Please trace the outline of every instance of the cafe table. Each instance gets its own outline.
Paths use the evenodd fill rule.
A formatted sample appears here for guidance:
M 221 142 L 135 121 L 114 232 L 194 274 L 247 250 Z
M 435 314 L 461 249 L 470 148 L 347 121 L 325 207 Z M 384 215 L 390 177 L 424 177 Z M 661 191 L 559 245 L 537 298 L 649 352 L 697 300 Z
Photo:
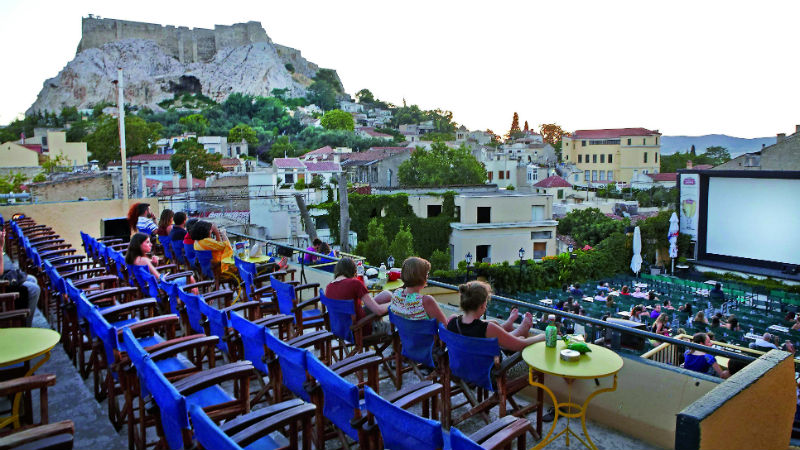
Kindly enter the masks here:
M 403 283 L 400 279 L 392 281 L 387 281 L 387 283 L 381 287 L 376 287 L 375 285 L 367 290 L 373 295 L 381 292 L 385 290 L 392 291 L 402 287 Z
M 12 366 L 18 364 L 28 364 L 35 358 L 42 356 L 42 358 L 26 372 L 25 376 L 32 376 L 50 357 L 50 350 L 60 341 L 60 333 L 47 328 L 5 328 L 0 330 L 0 368 Z M 20 426 L 19 415 L 22 393 L 17 393 L 14 398 L 11 416 L 0 418 L 0 429 L 12 423 L 15 429 Z
M 525 348 L 522 353 L 522 357 L 529 366 L 529 383 L 547 393 L 550 397 L 555 410 L 555 416 L 548 434 L 533 449 L 541 449 L 565 434 L 567 447 L 572 435 L 585 446 L 593 450 L 597 450 L 588 433 L 586 426 L 586 413 L 590 402 L 597 394 L 616 391 L 618 373 L 623 365 L 623 360 L 618 354 L 604 347 L 587 343 L 591 351 L 580 356 L 580 360 L 571 362 L 560 359 L 560 351 L 566 348 L 566 343 L 559 339 L 555 348 L 546 347 L 545 342 L 539 342 Z M 572 389 L 576 380 L 590 380 L 609 376 L 613 376 L 613 386 L 609 388 L 596 388 L 580 405 L 572 400 Z M 555 393 L 544 384 L 544 374 L 564 378 L 567 385 L 567 401 L 558 403 Z M 580 418 L 585 442 L 571 427 L 571 419 Z M 560 416 L 564 416 L 567 420 L 566 427 L 556 435 L 553 434 Z
M 257 264 L 261 264 L 265 263 L 270 262 L 271 256 L 258 256 L 256 257 L 250 257 L 243 259 L 243 261 L 252 263 Z M 234 265 L 234 257 L 233 256 L 222 259 L 222 263 L 230 265 Z

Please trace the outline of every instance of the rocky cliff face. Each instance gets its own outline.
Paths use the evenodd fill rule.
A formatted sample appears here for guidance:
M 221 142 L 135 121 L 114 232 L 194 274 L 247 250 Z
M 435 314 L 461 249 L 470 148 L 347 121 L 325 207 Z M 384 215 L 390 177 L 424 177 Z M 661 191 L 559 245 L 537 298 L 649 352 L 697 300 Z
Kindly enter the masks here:
M 255 95 L 268 96 L 273 89 L 287 89 L 292 96 L 302 96 L 319 66 L 304 59 L 297 50 L 275 44 L 268 39 L 252 39 L 243 45 L 217 46 L 211 59 L 185 58 L 182 47 L 179 58 L 171 48 L 163 46 L 159 39 L 130 38 L 112 39 L 105 43 L 94 42 L 93 46 L 83 45 L 88 36 L 84 36 L 76 56 L 56 77 L 46 80 L 36 100 L 27 112 L 46 111 L 57 112 L 65 107 L 90 108 L 102 102 L 117 103 L 116 79 L 118 66 L 124 70 L 125 103 L 150 108 L 159 112 L 158 102 L 172 98 L 175 92 L 186 90 L 200 92 L 218 102 L 223 101 L 233 92 Z M 287 63 L 295 69 L 291 74 L 286 68 Z M 218 42 L 225 41 L 217 37 Z

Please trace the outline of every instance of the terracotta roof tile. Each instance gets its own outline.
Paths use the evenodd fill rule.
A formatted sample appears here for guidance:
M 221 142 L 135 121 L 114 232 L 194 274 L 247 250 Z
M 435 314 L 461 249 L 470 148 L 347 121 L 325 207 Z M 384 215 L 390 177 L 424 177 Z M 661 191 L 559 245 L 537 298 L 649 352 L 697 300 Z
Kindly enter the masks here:
M 561 177 L 557 175 L 553 175 L 540 181 L 533 186 L 536 187 L 543 188 L 564 187 L 572 187 L 572 185 Z
M 309 171 L 314 172 L 340 172 L 341 168 L 340 164 L 333 162 L 326 161 L 318 162 L 314 162 L 306 161 L 305 166 Z
M 275 158 L 273 161 L 273 165 L 278 168 L 286 169 L 293 168 L 304 169 L 305 167 L 304 163 L 300 159 L 296 158 Z
M 656 173 L 654 174 L 647 174 L 653 181 L 658 182 L 677 182 L 677 173 Z

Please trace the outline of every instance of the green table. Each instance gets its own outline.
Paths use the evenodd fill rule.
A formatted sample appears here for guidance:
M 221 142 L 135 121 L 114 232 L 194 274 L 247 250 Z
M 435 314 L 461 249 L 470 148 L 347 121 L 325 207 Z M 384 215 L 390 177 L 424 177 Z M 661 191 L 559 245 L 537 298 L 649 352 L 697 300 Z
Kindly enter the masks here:
M 60 334 L 54 330 L 43 328 L 6 328 L 0 330 L 0 367 L 4 367 L 27 362 L 37 357 L 44 355 L 35 365 L 26 372 L 25 376 L 33 375 L 50 357 L 50 350 L 60 341 Z M 20 426 L 19 413 L 22 397 L 21 393 L 15 395 L 11 416 L 0 418 L 0 428 L 13 424 L 15 429 Z
M 571 434 L 589 449 L 598 450 L 591 440 L 586 429 L 586 411 L 591 400 L 600 393 L 616 391 L 617 385 L 617 375 L 623 365 L 623 360 L 618 354 L 606 348 L 592 344 L 587 344 L 592 351 L 581 356 L 579 361 L 571 362 L 564 361 L 560 357 L 560 351 L 566 348 L 566 344 L 560 339 L 555 348 L 548 348 L 543 341 L 532 345 L 523 350 L 522 357 L 529 366 L 529 381 L 531 385 L 539 388 L 550 396 L 555 409 L 555 416 L 549 432 L 534 449 L 539 449 L 554 441 L 562 435 L 566 435 L 566 442 L 568 447 Z M 594 390 L 587 398 L 582 405 L 572 401 L 572 387 L 576 379 L 594 379 L 614 375 L 613 387 Z M 567 383 L 568 393 L 568 400 L 564 402 L 558 402 L 553 391 L 543 384 L 543 374 L 563 377 Z M 580 418 L 583 431 L 586 441 L 580 438 L 570 427 L 571 418 Z M 567 417 L 567 426 L 558 435 L 553 435 L 559 416 Z

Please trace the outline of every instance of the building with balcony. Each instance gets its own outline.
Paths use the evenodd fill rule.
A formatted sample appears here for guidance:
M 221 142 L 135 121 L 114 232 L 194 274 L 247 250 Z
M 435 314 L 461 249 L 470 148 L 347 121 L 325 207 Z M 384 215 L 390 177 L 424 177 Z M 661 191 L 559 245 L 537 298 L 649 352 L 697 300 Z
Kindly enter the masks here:
M 578 130 L 571 136 L 562 137 L 562 151 L 564 163 L 574 164 L 583 174 L 580 180 L 568 180 L 574 184 L 586 186 L 590 182 L 620 181 L 629 183 L 636 174 L 658 173 L 660 165 L 660 133 L 656 130 L 650 130 L 643 128 L 624 128 L 620 129 Z

